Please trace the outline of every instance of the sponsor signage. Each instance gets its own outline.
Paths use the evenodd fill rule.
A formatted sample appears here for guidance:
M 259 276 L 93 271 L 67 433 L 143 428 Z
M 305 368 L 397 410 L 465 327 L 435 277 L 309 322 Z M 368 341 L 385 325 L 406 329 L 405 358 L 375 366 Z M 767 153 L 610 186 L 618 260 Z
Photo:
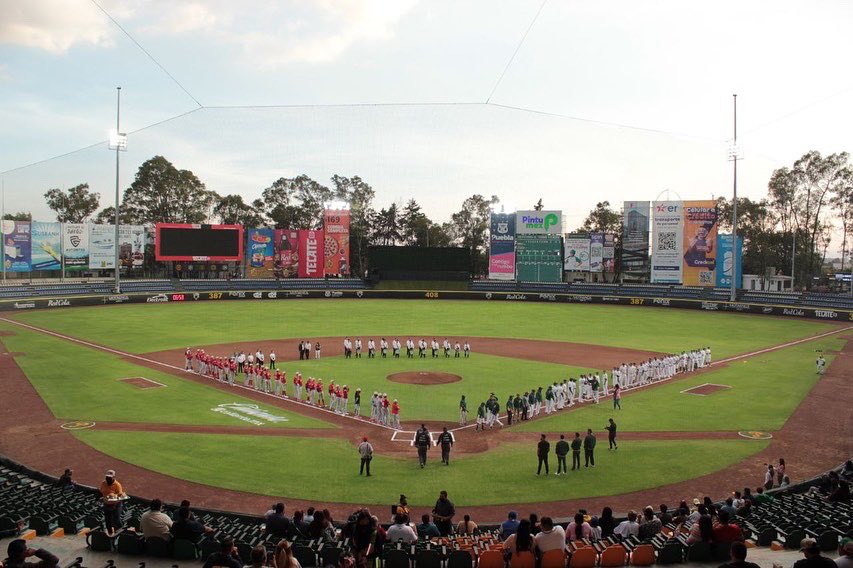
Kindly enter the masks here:
M 115 269 L 115 225 L 89 224 L 89 269 Z
M 515 239 L 516 215 L 512 213 L 496 213 L 492 212 L 490 222 L 490 246 L 489 269 L 489 278 L 497 280 L 513 280 L 515 276 Z
M 166 294 L 158 294 L 156 295 L 147 297 L 146 302 L 149 303 L 164 303 L 170 301 Z
M 31 259 L 31 264 L 32 270 L 42 270 L 47 271 L 60 270 L 62 265 L 61 251 L 62 243 L 62 225 L 57 222 L 49 222 L 33 221 L 31 227 L 32 234 Z
M 624 272 L 633 273 L 645 273 L 647 269 L 649 241 L 649 217 L 650 201 L 625 201 L 623 208 L 623 241 L 622 268 Z
M 546 234 L 558 236 L 562 234 L 562 211 L 541 211 L 529 210 L 527 211 L 517 211 L 515 224 L 516 234 Z
M 301 257 L 299 263 L 298 272 L 299 278 L 320 278 L 324 277 L 324 268 L 325 264 L 324 251 L 324 230 L 301 230 L 298 232 L 299 240 L 298 249 Z
M 64 259 L 65 270 L 85 270 L 89 268 L 89 229 L 88 224 L 78 223 L 67 223 L 63 225 L 63 243 L 62 252 Z
M 31 267 L 30 263 L 31 255 L 31 223 L 28 221 L 19 221 L 1 220 L 0 225 L 2 227 L 3 247 L 3 258 L 5 266 L 5 270 L 9 272 L 29 272 Z
M 14 309 L 32 309 L 36 308 L 36 306 L 35 302 L 14 302 L 13 307 L 14 305 Z
M 683 201 L 684 212 L 683 265 L 683 284 L 689 286 L 714 286 L 715 282 L 717 251 L 716 247 L 717 227 L 717 210 L 715 201 Z
M 349 210 L 337 210 L 330 209 L 324 211 L 324 228 L 325 232 L 324 241 L 325 274 L 334 275 L 348 275 L 350 271 L 350 222 L 351 214 Z
M 604 262 L 604 233 L 592 233 L 590 236 L 590 245 L 589 268 L 590 272 L 596 273 L 600 273 L 604 271 L 603 260 Z
M 716 286 L 721 287 L 730 287 L 732 282 L 732 271 L 733 265 L 736 267 L 735 278 L 736 287 L 740 288 L 742 283 L 742 260 L 743 238 L 738 235 L 736 248 L 732 246 L 732 236 L 729 234 L 718 234 L 716 241 L 718 261 L 716 267 Z
M 274 267 L 275 271 L 280 271 L 281 277 L 286 278 L 294 278 L 298 275 L 299 254 L 298 250 L 299 240 L 298 231 L 294 230 L 288 230 L 274 229 L 275 252 Z
M 590 272 L 590 260 L 591 246 L 590 237 L 586 235 L 566 234 L 564 242 L 564 270 L 575 272 Z
M 146 237 L 145 227 L 138 225 L 120 225 L 119 230 L 119 259 L 121 267 L 126 269 L 141 268 L 144 264 L 145 239 Z
M 71 305 L 70 301 L 67 299 L 51 299 L 53 300 L 48 300 L 47 307 L 67 307 Z
M 561 282 L 563 266 L 561 251 L 561 237 L 557 235 L 526 235 L 517 235 L 516 242 L 516 270 L 517 280 L 527 282 Z
M 653 205 L 653 228 L 651 260 L 651 283 L 682 284 L 684 213 L 684 209 L 681 201 L 656 201 Z
M 248 243 L 247 247 L 248 263 L 248 273 L 250 278 L 267 278 L 272 277 L 274 264 L 274 230 L 266 228 L 253 228 L 248 230 Z

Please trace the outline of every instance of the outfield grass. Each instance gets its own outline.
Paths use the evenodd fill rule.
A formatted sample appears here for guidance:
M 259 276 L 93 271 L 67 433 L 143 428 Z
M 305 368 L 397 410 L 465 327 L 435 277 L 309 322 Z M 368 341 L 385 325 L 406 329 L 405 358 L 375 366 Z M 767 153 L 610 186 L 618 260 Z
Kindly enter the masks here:
M 609 417 L 614 417 L 621 431 L 698 431 L 779 430 L 819 378 L 815 371 L 816 349 L 839 350 L 846 341 L 834 335 L 829 337 L 736 361 L 718 369 L 652 388 L 626 393 L 622 401 L 622 410 L 614 410 L 610 400 L 576 410 L 513 426 L 513 430 L 530 432 L 583 431 L 589 427 L 602 431 Z M 713 383 L 733 387 L 705 397 L 680 392 L 703 383 Z M 827 360 L 830 364 L 835 355 L 826 354 Z
M 300 300 L 240 301 L 107 306 L 21 313 L 12 316 L 31 324 L 136 353 L 203 345 L 295 337 L 394 335 L 405 336 L 481 336 L 559 340 L 667 352 L 677 352 L 699 346 L 711 345 L 716 359 L 739 353 L 744 353 L 834 329 L 831 324 L 750 315 L 654 308 L 518 302 L 395 300 Z
M 233 403 L 259 404 L 236 393 L 226 393 L 213 388 L 134 364 L 117 356 L 12 325 L 0 325 L 0 330 L 8 330 L 15 334 L 1 338 L 9 351 L 24 353 L 14 358 L 54 415 L 59 419 L 78 420 L 243 426 L 247 423 L 231 416 L 211 411 L 219 405 Z M 287 422 L 263 423 L 268 427 L 333 428 L 333 424 L 259 403 L 260 408 L 277 416 L 287 418 Z M 129 377 L 144 377 L 167 386 L 158 388 L 142 389 L 118 380 Z
M 646 489 L 701 476 L 734 464 L 765 448 L 768 443 L 760 441 L 648 441 L 622 444 L 617 452 L 597 451 L 597 466 L 564 476 L 535 477 L 535 435 L 529 444 L 506 444 L 488 452 L 456 460 L 448 467 L 441 465 L 439 450 L 432 449 L 427 469 L 419 469 L 414 449 L 411 458 L 374 457 L 372 468 L 374 476 L 369 478 L 358 476 L 359 461 L 355 447 L 342 440 L 287 437 L 281 438 L 191 434 L 112 432 L 95 429 L 73 433 L 81 440 L 98 450 L 127 462 L 182 479 L 213 486 L 274 496 L 316 500 L 319 505 L 325 502 L 372 503 L 395 503 L 400 493 L 406 493 L 410 504 L 416 507 L 432 506 L 440 490 L 446 490 L 458 506 L 486 505 L 518 502 L 549 501 L 619 494 Z

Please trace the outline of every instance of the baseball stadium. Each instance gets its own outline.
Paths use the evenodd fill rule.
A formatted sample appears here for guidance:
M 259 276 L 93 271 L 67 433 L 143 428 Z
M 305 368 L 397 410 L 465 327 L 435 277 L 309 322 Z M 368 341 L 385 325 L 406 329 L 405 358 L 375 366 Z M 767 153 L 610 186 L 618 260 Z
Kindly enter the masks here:
M 208 77 L 228 73 L 225 61 L 168 65 L 163 54 L 216 48 L 211 30 L 233 30 L 237 16 L 209 15 L 202 32 L 145 20 L 148 7 L 128 11 L 94 0 L 56 11 L 69 26 L 86 13 L 106 31 L 87 50 L 122 48 L 155 68 L 147 71 L 198 106 L 163 118 L 146 106 L 162 94 L 116 71 L 125 83 L 100 103 L 116 121 L 109 140 L 39 159 L 26 155 L 27 135 L 2 163 L 2 276 L 0 298 L 0 537 L 9 554 L 0 567 L 245 566 L 284 568 L 557 568 L 688 563 L 695 566 L 775 566 L 853 559 L 853 413 L 853 298 L 848 241 L 853 225 L 853 166 L 847 153 L 811 151 L 741 163 L 736 94 L 719 114 L 733 132 L 728 161 L 679 131 L 512 104 L 523 80 L 537 65 L 525 52 L 551 53 L 537 38 L 571 15 L 546 2 L 499 17 L 513 39 L 484 103 L 449 102 L 215 104 Z M 394 26 L 436 26 L 424 7 L 377 7 L 367 0 L 346 14 L 375 35 L 325 38 L 341 50 L 312 60 L 308 41 L 263 64 L 312 77 L 316 66 L 342 67 L 349 46 L 393 42 Z M 16 56 L 0 66 L 0 84 L 40 49 L 32 64 L 51 68 L 59 52 L 76 70 L 96 65 L 36 7 L 6 13 L 43 33 L 19 36 L 0 25 L 0 44 Z M 643 153 L 672 152 L 691 165 L 668 180 L 645 168 Z M 584 183 L 613 166 L 592 192 L 558 173 L 568 152 Z M 308 5 L 319 26 L 334 26 L 344 8 Z M 309 21 L 260 6 L 299 35 Z M 210 7 L 189 2 L 174 14 L 194 21 Z M 81 99 L 76 127 L 103 119 Z M 619 168 L 599 159 L 610 149 L 626 158 Z M 531 173 L 529 186 L 516 170 L 549 170 L 556 181 Z M 245 95 L 265 92 L 245 70 Z M 11 124 L 41 123 L 19 111 Z M 851 141 L 824 133 L 832 147 Z M 760 121 L 748 134 L 777 127 Z M 42 81 L 68 84 L 60 74 Z M 599 108 L 618 108 L 607 96 Z

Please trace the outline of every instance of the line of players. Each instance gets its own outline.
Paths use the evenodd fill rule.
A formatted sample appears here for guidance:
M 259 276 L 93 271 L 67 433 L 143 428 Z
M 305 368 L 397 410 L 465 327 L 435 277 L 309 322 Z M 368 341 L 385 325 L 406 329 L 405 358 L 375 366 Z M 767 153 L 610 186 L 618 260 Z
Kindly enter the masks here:
M 423 337 L 416 343 L 411 337 L 405 341 L 406 358 L 411 359 L 415 358 L 415 347 L 418 351 L 417 358 L 427 358 L 428 347 L 431 352 L 431 358 L 439 358 L 439 353 L 442 349 L 445 358 L 451 358 L 451 349 L 453 358 L 469 358 L 471 348 L 467 339 L 462 344 L 457 339 L 453 345 L 446 337 L 441 344 L 434 338 L 428 343 Z M 381 358 L 388 358 L 389 344 L 393 358 L 401 358 L 401 350 L 403 345 L 398 338 L 394 338 L 390 343 L 383 336 L 379 342 L 379 351 Z M 345 358 L 362 358 L 363 343 L 361 338 L 355 338 L 354 342 L 347 336 L 343 342 L 344 354 Z M 372 337 L 367 339 L 367 358 L 375 358 L 377 352 L 376 343 Z
M 591 401 L 598 405 L 601 396 L 609 396 L 611 391 L 610 384 L 611 376 L 614 393 L 614 409 L 621 408 L 621 391 L 670 378 L 679 373 L 692 372 L 711 364 L 711 347 L 705 347 L 671 355 L 649 359 L 640 363 L 623 364 L 613 368 L 610 377 L 605 369 L 600 373 L 582 375 L 577 379 L 565 379 L 561 382 L 555 382 L 545 388 L 541 386 L 515 395 L 510 394 L 505 406 L 507 425 L 511 425 L 514 415 L 516 420 L 526 420 L 539 415 L 543 410 L 546 415 L 573 405 L 577 402 Z M 478 406 L 475 431 L 493 427 L 499 420 L 501 405 L 495 393 L 491 393 L 488 400 Z M 460 412 L 459 425 L 467 425 L 467 402 L 463 394 L 459 404 Z
M 275 368 L 275 352 L 270 353 L 269 366 L 264 367 L 265 358 L 261 350 L 244 358 L 242 352 L 228 357 L 217 357 L 209 355 L 202 349 L 194 351 L 188 348 L 185 352 L 185 370 L 196 372 L 232 386 L 236 384 L 238 375 L 243 374 L 243 385 L 265 393 L 289 399 L 287 388 L 287 372 Z M 322 379 L 311 378 L 303 379 L 301 372 L 296 372 L 293 377 L 293 398 L 315 406 L 326 408 L 342 415 L 349 415 L 349 405 L 350 391 L 349 387 L 331 381 L 325 390 Z M 390 400 L 387 393 L 374 392 L 370 402 L 370 421 L 400 429 L 400 407 L 398 399 Z M 361 389 L 357 388 L 353 393 L 353 416 L 361 417 Z

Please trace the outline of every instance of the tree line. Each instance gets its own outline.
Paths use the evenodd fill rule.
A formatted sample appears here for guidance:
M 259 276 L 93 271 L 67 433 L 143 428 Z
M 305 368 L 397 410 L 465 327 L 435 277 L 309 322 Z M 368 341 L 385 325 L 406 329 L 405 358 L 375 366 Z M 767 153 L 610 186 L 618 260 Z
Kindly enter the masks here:
M 470 250 L 472 275 L 486 274 L 488 266 L 490 212 L 500 204 L 497 196 L 471 195 L 445 223 L 429 219 L 415 199 L 378 209 L 374 206 L 375 190 L 359 176 L 334 175 L 324 184 L 304 174 L 293 178 L 279 178 L 261 191 L 259 197 L 248 203 L 239 194 L 221 195 L 207 187 L 192 171 L 179 169 L 161 155 L 142 162 L 130 186 L 124 192 L 120 214 L 122 224 L 143 224 L 163 222 L 240 224 L 248 227 L 297 228 L 322 228 L 324 205 L 335 200 L 347 203 L 351 212 L 351 261 L 354 274 L 362 274 L 367 267 L 367 247 L 371 245 L 460 246 Z M 810 288 L 815 276 L 819 276 L 834 229 L 842 230 L 842 264 L 847 250 L 847 238 L 853 234 L 853 167 L 846 152 L 824 156 L 812 150 L 789 166 L 775 170 L 769 180 L 767 197 L 757 200 L 738 198 L 739 235 L 744 237 L 743 273 L 767 274 L 771 268 L 788 273 L 794 259 L 796 283 Z M 65 190 L 51 188 L 44 195 L 48 206 L 60 222 L 114 223 L 115 213 L 111 206 L 99 210 L 101 196 L 84 183 Z M 598 202 L 574 233 L 610 232 L 616 234 L 616 266 L 620 266 L 622 213 L 607 201 Z M 731 230 L 731 201 L 719 197 L 720 230 Z M 6 214 L 7 219 L 30 220 L 29 212 Z M 540 198 L 532 207 L 541 211 L 545 206 Z

